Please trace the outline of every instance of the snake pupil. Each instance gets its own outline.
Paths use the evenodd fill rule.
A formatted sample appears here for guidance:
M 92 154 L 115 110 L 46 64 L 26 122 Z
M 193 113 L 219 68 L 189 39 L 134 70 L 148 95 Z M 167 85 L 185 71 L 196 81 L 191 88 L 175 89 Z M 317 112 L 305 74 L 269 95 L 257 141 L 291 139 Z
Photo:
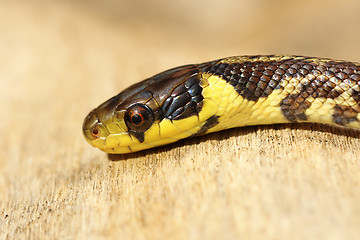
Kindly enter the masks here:
M 139 114 L 134 114 L 133 116 L 132 114 L 131 121 L 135 126 L 140 126 L 143 122 L 144 120 L 143 116 L 142 116 Z

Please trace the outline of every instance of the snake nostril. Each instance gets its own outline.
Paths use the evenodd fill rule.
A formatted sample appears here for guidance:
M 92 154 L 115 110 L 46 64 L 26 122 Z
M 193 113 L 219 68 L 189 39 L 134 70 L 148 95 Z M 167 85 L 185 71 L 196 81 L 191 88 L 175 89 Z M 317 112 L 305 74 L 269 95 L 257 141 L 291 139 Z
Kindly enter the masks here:
M 98 138 L 100 136 L 100 132 L 98 128 L 96 127 L 94 127 L 91 131 L 91 135 L 96 138 Z

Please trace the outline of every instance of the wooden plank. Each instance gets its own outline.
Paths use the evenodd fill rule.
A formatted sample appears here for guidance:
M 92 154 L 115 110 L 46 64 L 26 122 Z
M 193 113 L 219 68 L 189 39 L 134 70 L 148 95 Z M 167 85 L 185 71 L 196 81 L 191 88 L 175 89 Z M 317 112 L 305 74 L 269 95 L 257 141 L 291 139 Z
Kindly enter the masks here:
M 301 124 L 245 127 L 185 140 L 171 145 L 147 151 L 121 156 L 109 156 L 88 145 L 81 135 L 82 120 L 92 108 L 131 84 L 168 68 L 188 63 L 200 62 L 231 55 L 281 53 L 309 55 L 337 58 L 360 62 L 358 1 L 300 1 L 279 1 L 263 2 L 227 1 L 222 5 L 211 1 L 191 3 L 173 1 L 171 6 L 160 1 L 136 3 L 111 1 L 51 1 L 17 1 L 1 2 L 0 17 L 0 82 L 2 86 L 0 120 L 0 239 L 9 239 L 250 239 L 358 239 L 360 235 L 360 132 L 316 124 Z

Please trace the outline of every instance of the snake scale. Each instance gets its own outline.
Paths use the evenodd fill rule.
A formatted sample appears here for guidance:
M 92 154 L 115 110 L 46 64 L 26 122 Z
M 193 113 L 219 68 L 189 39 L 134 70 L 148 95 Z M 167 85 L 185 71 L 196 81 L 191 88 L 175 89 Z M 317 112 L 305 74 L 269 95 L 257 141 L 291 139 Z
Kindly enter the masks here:
M 332 124 L 356 128 L 360 128 L 360 64 L 351 62 L 312 57 L 277 55 L 265 56 L 242 56 L 230 57 L 204 63 L 182 66 L 168 70 L 129 87 L 119 94 L 105 102 L 88 114 L 83 123 L 83 132 L 86 139 L 90 144 L 106 152 L 120 154 L 138 151 L 174 142 L 189 137 L 241 126 L 271 124 L 295 122 L 312 122 Z

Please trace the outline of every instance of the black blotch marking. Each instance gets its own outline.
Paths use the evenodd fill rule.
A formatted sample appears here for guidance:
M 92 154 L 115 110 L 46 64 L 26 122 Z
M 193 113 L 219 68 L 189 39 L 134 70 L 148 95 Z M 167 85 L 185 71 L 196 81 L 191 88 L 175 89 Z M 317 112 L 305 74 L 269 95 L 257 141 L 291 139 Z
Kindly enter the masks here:
M 337 105 L 334 108 L 334 112 L 332 116 L 332 119 L 334 123 L 340 125 L 345 126 L 350 123 L 353 122 L 359 122 L 359 120 L 357 117 L 357 116 L 359 112 L 357 111 L 353 108 L 349 106 Z
M 213 115 L 215 116 L 212 116 L 206 120 L 205 124 L 194 134 L 191 136 L 198 136 L 206 133 L 207 130 L 215 126 L 219 123 L 218 118 L 220 117 Z
M 129 132 L 129 133 L 138 139 L 140 143 L 144 142 L 144 132 L 142 132 L 134 131 L 130 129 Z
M 304 121 L 308 120 L 308 118 L 305 113 L 305 112 L 311 105 L 312 104 L 300 95 L 302 94 L 290 94 L 281 101 L 280 104 L 283 115 L 290 121 L 295 122 L 299 120 Z

